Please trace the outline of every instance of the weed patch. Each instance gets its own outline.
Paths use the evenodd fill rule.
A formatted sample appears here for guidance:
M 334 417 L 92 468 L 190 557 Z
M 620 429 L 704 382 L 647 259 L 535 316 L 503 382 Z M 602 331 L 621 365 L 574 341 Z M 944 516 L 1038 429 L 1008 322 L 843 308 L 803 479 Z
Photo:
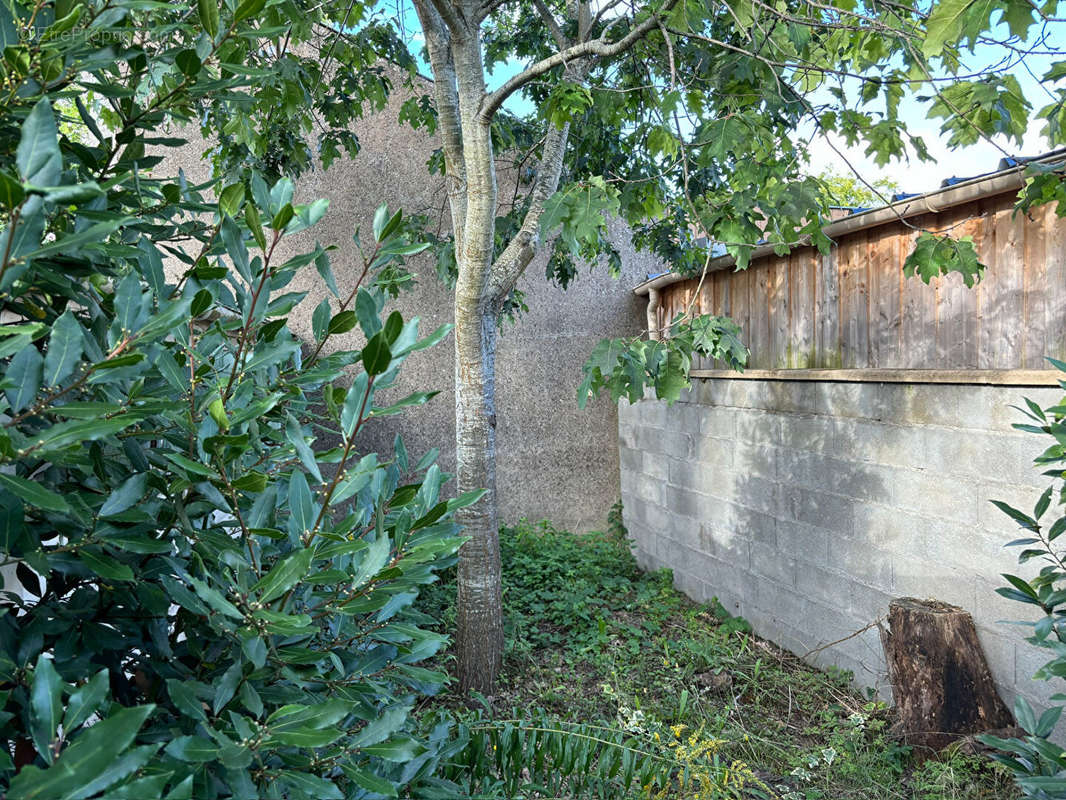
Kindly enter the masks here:
M 731 798 L 756 797 L 790 800 L 890 799 L 929 800 L 1005 800 L 1016 796 L 1006 773 L 984 757 L 954 752 L 913 769 L 909 750 L 891 734 L 892 713 L 883 703 L 852 690 L 848 673 L 818 671 L 755 635 L 746 620 L 730 616 L 719 603 L 694 604 L 673 588 L 670 571 L 640 572 L 618 524 L 608 533 L 574 535 L 541 522 L 501 530 L 508 649 L 499 692 L 476 711 L 459 710 L 472 737 L 464 752 L 457 753 L 449 778 L 477 797 Z M 451 626 L 454 587 L 446 579 L 423 595 L 423 611 Z M 458 698 L 444 696 L 440 701 L 463 710 Z M 627 757 L 633 766 L 628 786 L 625 782 Z

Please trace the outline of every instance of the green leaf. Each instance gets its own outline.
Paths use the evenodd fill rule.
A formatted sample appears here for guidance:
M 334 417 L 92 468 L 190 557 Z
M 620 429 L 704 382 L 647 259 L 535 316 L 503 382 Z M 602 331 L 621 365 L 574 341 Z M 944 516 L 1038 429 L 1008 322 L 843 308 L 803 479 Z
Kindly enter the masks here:
M 13 412 L 20 412 L 32 404 L 41 386 L 43 375 L 43 360 L 36 347 L 29 345 L 19 351 L 10 362 L 4 375 L 5 396 Z
M 239 22 L 254 16 L 260 13 L 266 5 L 266 0 L 244 0 L 238 5 L 234 15 L 234 21 Z M 285 226 L 278 226 L 279 229 Z
M 202 703 L 193 689 L 188 683 L 173 679 L 167 679 L 166 684 L 168 693 L 173 703 L 181 713 L 206 724 L 208 720 Z
M 259 592 L 259 601 L 265 605 L 280 596 L 293 587 L 307 575 L 314 557 L 314 550 L 310 548 L 305 548 L 289 555 L 280 561 L 252 587 L 252 592 Z M 313 519 L 308 525 L 313 524 Z
M 32 765 L 26 766 L 12 779 L 7 795 L 7 800 L 51 800 L 73 796 L 91 785 L 98 785 L 98 791 L 107 787 L 112 776 L 117 780 L 125 776 L 120 774 L 116 760 L 130 745 L 155 706 L 148 705 L 130 708 L 122 708 L 86 730 L 62 753 L 51 768 L 42 770 Z
M 341 769 L 352 781 L 365 790 L 389 798 L 398 798 L 397 786 L 390 781 L 365 769 L 349 764 L 341 763 Z
M 0 472 L 0 486 L 2 486 L 21 498 L 30 505 L 44 510 L 58 512 L 69 512 L 70 508 L 64 498 L 39 484 L 27 480 L 18 476 Z
M 22 125 L 20 141 L 16 153 L 16 166 L 24 182 L 42 186 L 51 186 L 58 183 L 62 166 L 62 160 L 58 143 L 58 131 L 51 105 L 47 98 L 42 98 L 35 105 Z
M 359 423 L 360 413 L 370 409 L 372 389 L 366 372 L 360 372 L 356 377 L 347 392 L 341 411 L 341 425 L 342 431 L 346 437 L 350 437 Z
M 235 219 L 239 211 L 245 195 L 245 190 L 243 184 L 239 183 L 235 183 L 226 187 L 220 194 L 218 203 L 219 213 Z
M 333 782 L 313 774 L 288 770 L 283 770 L 279 773 L 281 782 L 294 788 L 298 794 L 307 798 L 314 798 L 314 800 L 343 800 L 345 795 Z
M 141 284 L 137 275 L 131 272 L 120 281 L 116 289 L 114 297 L 115 319 L 118 330 L 128 333 L 136 330 L 142 307 L 142 297 Z
M 387 761 L 398 763 L 408 762 L 426 752 L 426 747 L 405 733 L 384 742 L 360 748 L 364 754 L 381 758 Z
M 283 231 L 293 218 L 295 213 L 292 205 L 287 203 L 277 213 L 272 220 L 270 226 L 274 231 Z M 246 0 L 246 2 L 254 2 L 257 0 Z
M 304 435 L 299 423 L 293 415 L 287 413 L 286 420 L 286 438 L 293 446 L 302 464 L 319 483 L 323 480 L 315 455 L 305 440 Z
M 19 206 L 22 202 L 25 196 L 25 192 L 20 182 L 14 178 L 10 177 L 6 172 L 0 171 L 0 210 L 10 211 Z
M 375 241 L 380 242 L 382 241 L 385 228 L 389 220 L 388 208 L 386 203 L 382 203 L 376 210 L 373 220 L 372 227 Z
M 63 714 L 62 696 L 63 682 L 54 668 L 51 660 L 42 653 L 37 660 L 30 692 L 30 729 L 32 738 L 38 752 L 50 765 L 54 757 L 51 745 L 56 737 L 57 729 Z
M 357 294 L 355 312 L 364 334 L 368 339 L 381 330 L 382 325 L 379 316 L 379 307 L 378 302 L 374 295 L 364 289 L 360 289 Z
M 392 361 L 392 355 L 384 331 L 380 331 L 371 337 L 362 351 L 362 359 L 364 368 L 369 376 L 376 376 L 387 371 Z
M 219 30 L 220 17 L 218 5 L 214 0 L 197 0 L 197 7 L 200 23 L 210 39 L 214 40 L 218 34 Z
M 214 761 L 219 757 L 219 748 L 210 740 L 203 737 L 190 735 L 175 738 L 164 748 L 167 754 L 182 761 L 196 763 Z
M 372 542 L 365 552 L 356 574 L 352 582 L 352 589 L 358 588 L 375 576 L 383 569 L 388 562 L 391 549 L 391 543 L 389 537 L 382 531 L 376 540 Z
M 82 548 L 77 551 L 78 558 L 97 575 L 108 580 L 121 581 L 134 581 L 135 577 L 131 568 L 106 555 Z
M 99 516 L 104 517 L 111 516 L 125 511 L 135 505 L 143 496 L 146 489 L 147 473 L 139 473 L 131 476 L 121 483 L 109 496 L 100 509 Z
M 315 522 L 315 515 L 313 502 L 310 490 L 305 477 L 301 471 L 295 471 L 290 479 L 289 488 L 289 505 L 292 523 L 298 535 L 303 535 L 310 531 Z
M 315 308 L 312 314 L 312 335 L 316 341 L 321 341 L 325 336 L 329 330 L 331 318 L 331 307 L 329 297 L 324 297 Z
M 109 671 L 105 668 L 96 673 L 91 679 L 73 692 L 68 701 L 62 723 L 65 734 L 68 738 L 96 711 L 107 696 L 109 689 Z
M 345 333 L 353 329 L 356 325 L 358 320 L 355 311 L 347 310 L 338 313 L 328 322 L 328 333 L 332 335 Z

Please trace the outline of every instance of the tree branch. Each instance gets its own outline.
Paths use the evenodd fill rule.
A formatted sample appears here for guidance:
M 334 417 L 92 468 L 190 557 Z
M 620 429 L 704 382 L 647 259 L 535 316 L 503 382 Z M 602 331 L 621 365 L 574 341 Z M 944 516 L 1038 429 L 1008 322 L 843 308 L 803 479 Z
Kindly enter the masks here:
M 451 46 L 451 34 L 447 25 L 435 8 L 439 4 L 421 0 L 413 0 L 422 27 L 434 77 L 435 104 L 445 161 L 446 185 L 457 251 L 461 251 L 463 230 L 466 217 L 466 177 L 463 138 L 460 116 L 457 76 Z
M 494 92 L 487 94 L 482 103 L 480 114 L 483 121 L 488 122 L 510 95 L 531 81 L 558 66 L 565 65 L 574 60 L 590 57 L 607 58 L 626 51 L 633 46 L 649 32 L 658 28 L 663 14 L 671 10 L 678 0 L 666 0 L 662 8 L 638 25 L 621 39 L 613 43 L 607 42 L 603 37 L 571 46 L 532 65 L 522 72 L 514 76 Z
M 570 44 L 546 3 L 542 0 L 533 0 L 533 4 L 541 18 L 549 28 L 556 43 L 560 50 L 565 50 Z
M 466 33 L 467 27 L 459 9 L 454 6 L 447 0 L 430 0 L 430 4 L 435 12 L 446 25 L 449 31 L 454 34 L 461 35 Z M 419 3 L 415 2 L 416 10 Z M 421 12 L 419 14 L 421 20 Z
M 506 297 L 537 252 L 540 239 L 539 225 L 547 199 L 553 195 L 557 189 L 561 178 L 564 156 L 568 140 L 569 127 L 569 122 L 561 128 L 550 126 L 545 138 L 536 179 L 530 197 L 530 204 L 519 230 L 491 267 L 489 278 L 489 289 L 497 306 Z

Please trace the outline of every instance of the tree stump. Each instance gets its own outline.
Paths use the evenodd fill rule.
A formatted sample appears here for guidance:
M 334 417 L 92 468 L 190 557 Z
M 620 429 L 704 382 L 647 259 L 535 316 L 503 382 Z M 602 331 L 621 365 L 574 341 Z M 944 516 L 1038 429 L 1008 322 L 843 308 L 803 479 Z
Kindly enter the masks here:
M 891 601 L 889 609 L 889 631 L 881 631 L 901 731 L 906 742 L 915 748 L 915 754 L 920 760 L 967 735 L 1014 725 L 1013 717 L 998 694 L 977 636 L 971 615 L 961 608 L 936 601 L 902 598 Z

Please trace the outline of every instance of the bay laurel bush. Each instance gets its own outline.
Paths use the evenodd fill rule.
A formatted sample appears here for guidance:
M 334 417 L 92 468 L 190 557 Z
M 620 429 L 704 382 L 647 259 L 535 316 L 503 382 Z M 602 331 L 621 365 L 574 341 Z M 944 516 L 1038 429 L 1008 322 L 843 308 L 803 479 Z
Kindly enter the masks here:
M 1032 629 L 1028 642 L 1047 651 L 1049 659 L 1035 674 L 1035 679 L 1062 681 L 1066 676 L 1066 555 L 1058 539 L 1066 530 L 1066 398 L 1047 409 L 1026 398 L 1026 408 L 1022 410 L 1031 422 L 1015 424 L 1014 428 L 1042 437 L 1046 448 L 1034 461 L 1050 481 L 1030 514 L 1000 501 L 992 502 L 1020 526 L 1023 536 L 1008 543 L 1009 547 L 1020 548 L 1019 564 L 1038 563 L 1042 565 L 1034 578 L 1007 574 L 1003 576 L 1010 585 L 996 590 L 1002 596 L 1025 605 L 1035 613 L 1018 623 Z M 1066 797 L 1066 750 L 1049 740 L 1063 712 L 1066 693 L 1057 693 L 1051 698 L 1059 703 L 1038 714 L 1022 696 L 1017 699 L 1014 710 L 1016 719 L 1026 735 L 1020 738 L 980 737 L 984 743 L 1002 751 L 992 756 L 1012 773 L 1023 797 L 1044 800 Z M 1066 363 L 1049 359 L 1056 369 L 1066 374 Z M 1059 380 L 1060 385 L 1066 390 L 1066 380 Z
M 341 291 L 323 247 L 285 258 L 285 238 L 315 225 L 327 210 L 324 200 L 295 205 L 291 180 L 268 181 L 251 169 L 233 182 L 195 186 L 168 171 L 167 151 L 183 142 L 161 129 L 191 116 L 199 100 L 215 102 L 271 77 L 240 65 L 270 31 L 261 0 L 226 5 L 117 2 L 10 3 L 0 1 L 0 151 L 0 571 L 0 794 L 10 800 L 301 798 L 319 800 L 394 797 L 434 771 L 448 737 L 441 725 L 419 738 L 410 713 L 419 697 L 436 691 L 446 678 L 418 664 L 439 651 L 445 637 L 420 628 L 407 609 L 439 568 L 451 564 L 461 540 L 451 514 L 478 495 L 442 500 L 443 474 L 431 454 L 414 460 L 398 440 L 388 455 L 363 451 L 357 440 L 367 421 L 428 401 L 433 392 L 419 392 L 387 405 L 378 401 L 409 355 L 446 337 L 447 326 L 423 337 L 415 320 L 384 314 L 383 284 L 394 287 L 405 257 L 425 247 L 409 238 L 401 212 L 377 211 L 360 281 Z M 301 342 L 288 327 L 287 315 L 306 295 L 288 288 L 298 271 L 316 269 L 329 293 L 313 312 L 313 342 Z M 335 337 L 358 329 L 362 348 L 339 350 Z M 90 96 L 103 97 L 108 115 L 94 114 Z

